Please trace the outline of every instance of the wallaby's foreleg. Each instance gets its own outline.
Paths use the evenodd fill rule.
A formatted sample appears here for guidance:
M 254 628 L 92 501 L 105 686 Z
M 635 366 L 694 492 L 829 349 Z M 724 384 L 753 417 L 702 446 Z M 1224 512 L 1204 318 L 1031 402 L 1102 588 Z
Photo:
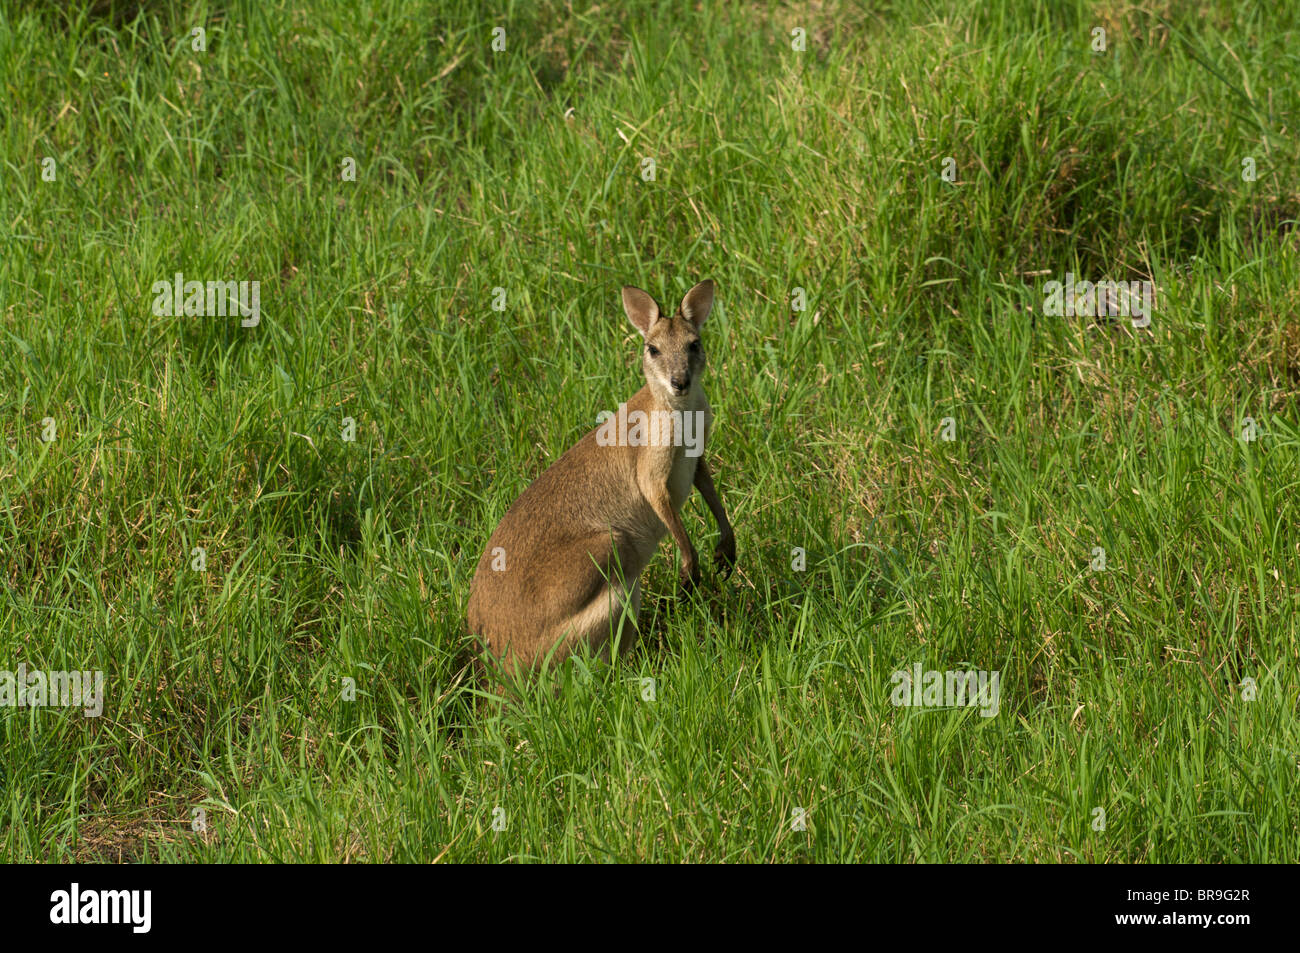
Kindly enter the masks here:
M 719 543 L 714 552 L 715 569 L 724 577 L 734 568 L 736 553 L 734 533 L 721 499 L 712 480 L 711 474 L 705 458 L 701 455 L 695 471 L 694 484 L 704 499 L 718 526 L 721 536 Z
M 689 592 L 700 580 L 696 552 L 687 534 L 679 514 L 673 507 L 671 497 L 666 486 L 661 486 L 646 497 L 656 514 L 668 529 L 681 554 L 679 581 L 682 589 Z

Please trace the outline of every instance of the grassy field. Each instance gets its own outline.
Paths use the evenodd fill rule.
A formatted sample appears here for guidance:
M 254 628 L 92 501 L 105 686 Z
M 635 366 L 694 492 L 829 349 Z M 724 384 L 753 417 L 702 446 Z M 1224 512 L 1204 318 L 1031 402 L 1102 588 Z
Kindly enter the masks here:
M 21 861 L 1300 861 L 1300 491 L 1300 186 L 1300 6 L 979 0 L 788 4 L 371 2 L 47 3 L 0 0 L 0 669 L 103 671 L 103 716 L 57 707 L 0 707 L 0 858 Z M 676 554 L 667 541 L 646 576 L 645 643 L 620 665 L 580 659 L 504 708 L 477 699 L 462 670 L 467 585 L 490 531 L 525 485 L 641 384 L 637 338 L 619 306 L 619 286 L 637 284 L 670 305 L 707 276 L 720 296 L 705 333 L 715 478 L 738 532 L 737 573 L 676 599 Z M 1153 282 L 1151 320 L 1047 314 L 1045 285 L 1068 277 Z M 894 705 L 892 672 L 999 672 L 998 711 Z M 157 314 L 154 284 L 187 280 L 260 282 L 258 317 Z M 698 494 L 684 513 L 702 557 L 717 534 Z

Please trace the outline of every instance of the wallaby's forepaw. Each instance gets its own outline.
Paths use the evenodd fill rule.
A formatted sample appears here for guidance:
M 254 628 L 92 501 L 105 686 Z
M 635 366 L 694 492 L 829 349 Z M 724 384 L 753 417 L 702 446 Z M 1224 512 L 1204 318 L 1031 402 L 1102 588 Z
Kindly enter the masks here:
M 713 553 L 715 571 L 724 579 L 729 576 L 734 568 L 736 560 L 736 549 L 734 536 L 725 536 L 720 542 Z
M 698 564 L 693 560 L 688 564 L 683 564 L 679 572 L 679 581 L 681 589 L 683 595 L 689 596 L 699 584 L 701 579 Z

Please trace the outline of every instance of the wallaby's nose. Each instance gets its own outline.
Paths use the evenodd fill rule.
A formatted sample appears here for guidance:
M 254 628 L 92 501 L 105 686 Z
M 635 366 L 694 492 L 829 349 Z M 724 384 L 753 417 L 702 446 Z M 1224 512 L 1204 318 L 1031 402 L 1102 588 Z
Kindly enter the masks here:
M 685 393 L 689 389 L 690 383 L 690 374 L 673 374 L 670 378 L 670 382 L 674 391 L 679 394 Z

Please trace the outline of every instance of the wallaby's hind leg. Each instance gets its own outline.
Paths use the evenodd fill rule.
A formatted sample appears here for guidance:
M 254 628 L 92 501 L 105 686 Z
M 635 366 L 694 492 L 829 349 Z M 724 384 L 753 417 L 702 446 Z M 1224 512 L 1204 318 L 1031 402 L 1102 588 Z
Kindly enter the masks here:
M 641 602 L 641 581 L 639 576 L 634 582 L 631 588 L 630 596 L 626 601 L 621 622 L 621 631 L 618 635 L 620 658 L 626 658 L 640 640 L 640 633 L 638 624 Z
M 620 656 L 626 656 L 638 639 L 637 617 L 640 603 L 640 584 L 638 579 L 630 589 L 620 581 L 614 580 L 600 591 L 596 597 L 578 612 L 555 627 L 557 647 L 550 656 L 552 668 L 566 659 L 584 644 L 595 654 L 607 661 L 611 659 L 613 642 L 618 642 Z

